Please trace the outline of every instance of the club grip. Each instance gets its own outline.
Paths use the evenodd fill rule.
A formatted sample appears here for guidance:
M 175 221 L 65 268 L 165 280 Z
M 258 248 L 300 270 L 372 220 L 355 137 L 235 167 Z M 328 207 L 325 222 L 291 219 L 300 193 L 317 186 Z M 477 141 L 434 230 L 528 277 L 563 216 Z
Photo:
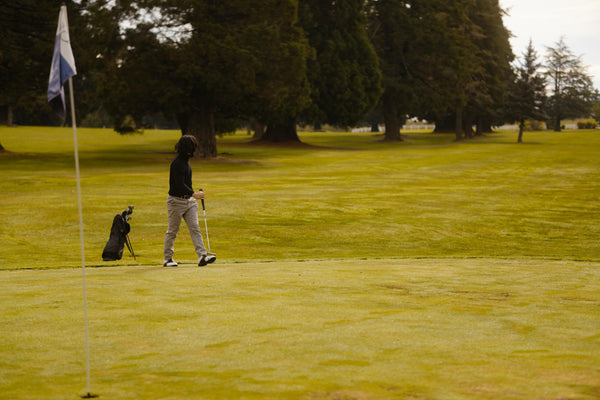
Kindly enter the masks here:
M 201 200 L 203 210 L 205 210 L 205 205 L 203 197 Z M 201 188 L 200 187 L 199 191 L 203 192 L 203 189 Z

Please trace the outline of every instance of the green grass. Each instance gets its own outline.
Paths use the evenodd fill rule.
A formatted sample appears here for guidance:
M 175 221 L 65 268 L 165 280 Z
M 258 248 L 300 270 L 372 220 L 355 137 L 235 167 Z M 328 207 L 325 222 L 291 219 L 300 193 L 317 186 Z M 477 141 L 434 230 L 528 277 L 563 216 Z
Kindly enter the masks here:
M 309 145 L 296 148 L 248 145 L 245 134 L 221 138 L 218 159 L 193 161 L 195 186 L 205 188 L 211 248 L 220 258 L 208 268 L 197 268 L 190 238 L 184 227 L 176 243 L 176 259 L 184 265 L 170 269 L 161 268 L 169 167 L 178 131 L 153 131 L 123 138 L 109 130 L 79 129 L 86 257 L 86 267 L 90 329 L 91 391 L 107 399 L 599 399 L 600 395 L 600 134 L 596 131 L 526 133 L 524 145 L 517 145 L 515 132 L 499 133 L 465 143 L 453 143 L 453 136 L 410 132 L 405 143 L 384 143 L 370 134 L 303 132 L 300 137 Z M 0 320 L 0 399 L 76 399 L 86 391 L 80 256 L 71 128 L 0 128 L 0 141 L 10 152 L 0 154 Z M 100 258 L 114 215 L 134 203 L 131 238 L 138 257 L 104 264 Z
M 452 136 L 410 132 L 406 143 L 386 144 L 369 134 L 325 133 L 304 133 L 302 139 L 314 147 L 287 149 L 238 144 L 247 136 L 225 137 L 219 145 L 219 159 L 193 161 L 195 186 L 205 188 L 211 248 L 228 262 L 389 257 L 538 257 L 561 259 L 600 260 L 598 241 L 600 236 L 600 134 L 596 131 L 528 133 L 522 146 L 515 143 L 515 132 L 496 134 L 470 142 L 455 144 Z M 71 130 L 55 128 L 0 128 L 0 140 L 12 153 L 0 155 L 1 216 L 0 238 L 6 250 L 0 253 L 1 268 L 44 268 L 80 265 L 77 207 Z M 108 235 L 113 216 L 131 204 L 135 205 L 130 236 L 141 265 L 161 263 L 166 219 L 166 195 L 172 148 L 179 135 L 176 131 L 148 131 L 143 135 L 121 137 L 110 130 L 79 129 L 86 258 L 91 265 L 103 265 L 100 256 Z M 190 263 L 196 259 L 189 238 L 184 230 L 176 243 L 176 258 Z M 129 256 L 118 264 L 136 264 Z
M 476 259 L 391 259 L 383 260 L 215 264 L 209 268 L 186 266 L 173 269 L 135 266 L 87 269 L 90 329 L 91 392 L 105 399 L 579 399 L 597 399 L 600 395 L 600 316 L 600 263 L 567 261 Z M 1 274 L 0 295 L 2 322 L 0 329 L 0 399 L 74 399 L 86 393 L 81 274 L 76 268 L 39 271 L 6 271 Z

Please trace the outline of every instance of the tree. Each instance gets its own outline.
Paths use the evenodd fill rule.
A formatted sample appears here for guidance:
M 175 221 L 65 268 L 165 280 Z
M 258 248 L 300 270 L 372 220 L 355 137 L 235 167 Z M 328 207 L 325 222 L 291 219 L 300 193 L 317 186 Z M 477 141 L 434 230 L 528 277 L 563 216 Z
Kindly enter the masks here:
M 400 130 L 411 103 L 414 98 L 414 86 L 415 78 L 412 72 L 412 60 L 418 57 L 418 53 L 411 51 L 419 49 L 419 44 L 414 43 L 419 38 L 416 27 L 417 21 L 409 4 L 402 1 L 378 0 L 379 1 L 370 0 L 367 9 L 370 22 L 370 33 L 381 64 L 383 93 L 380 102 L 380 107 L 385 123 L 385 141 L 403 141 Z
M 491 120 L 499 120 L 499 113 L 507 87 L 512 77 L 511 63 L 514 57 L 509 40 L 510 35 L 503 23 L 502 17 L 504 12 L 500 7 L 498 0 L 475 0 L 474 6 L 470 11 L 470 19 L 475 25 L 471 32 L 471 38 L 476 48 L 476 56 L 480 65 L 474 78 L 473 90 L 469 93 L 463 124 L 467 137 L 480 134 L 488 127 L 491 127 Z M 476 132 L 472 132 L 472 126 L 475 122 L 477 127 Z
M 310 86 L 307 74 L 307 60 L 313 57 L 313 52 L 298 22 L 298 5 L 296 1 L 281 2 L 276 0 L 256 14 L 257 28 L 253 29 L 250 38 L 258 52 L 257 59 L 260 63 L 252 83 L 254 94 L 241 98 L 244 102 L 235 108 L 242 111 L 241 116 L 258 121 L 257 126 L 267 127 L 260 139 L 266 141 L 276 142 L 299 141 L 296 129 L 296 116 L 310 104 Z
M 507 94 L 506 105 L 506 113 L 508 117 L 519 122 L 518 143 L 522 143 L 523 132 L 526 119 L 543 120 L 547 117 L 545 111 L 546 93 L 545 88 L 546 84 L 546 80 L 543 74 L 537 70 L 542 66 L 537 60 L 538 55 L 534 48 L 531 39 L 527 48 L 523 55 L 523 59 L 516 68 L 515 74 L 516 76 L 509 89 Z
M 584 116 L 590 112 L 595 97 L 595 93 L 591 77 L 586 72 L 587 67 L 582 64 L 581 58 L 574 55 L 567 46 L 563 36 L 553 47 L 547 47 L 546 72 L 550 85 L 551 95 L 548 102 L 549 104 L 548 111 L 553 121 L 555 131 L 561 131 L 561 121 L 565 118 L 572 118 Z
M 421 2 L 389 0 L 371 0 L 369 10 L 371 34 L 382 66 L 384 91 L 380 103 L 386 126 L 385 140 L 402 140 L 400 129 L 407 115 L 426 116 L 446 114 L 449 108 L 454 112 L 457 140 L 462 139 L 462 116 L 470 93 L 474 93 L 480 81 L 475 78 L 482 68 L 476 53 L 476 47 L 471 38 L 476 27 L 469 17 L 469 13 L 473 5 L 471 0 L 458 0 L 451 2 L 440 0 L 425 0 Z
M 56 125 L 63 123 L 52 111 L 47 102 L 48 77 L 52 55 L 60 5 L 56 0 L 21 0 L 13 2 L 0 2 L 0 35 L 3 39 L 0 43 L 0 114 L 5 115 L 5 123 Z M 78 115 L 82 116 L 97 108 L 97 81 L 93 79 L 98 61 L 96 57 L 105 42 L 101 38 L 90 33 L 91 13 L 84 12 L 88 2 L 65 1 L 68 11 L 68 20 L 72 47 L 79 75 L 73 81 L 75 89 Z
M 199 140 L 198 156 L 206 157 L 216 156 L 216 127 L 215 115 L 219 113 L 230 116 L 260 116 L 262 120 L 282 109 L 294 113 L 309 101 L 305 66 L 309 48 L 297 24 L 297 5 L 295 0 L 230 0 L 223 2 L 208 0 L 149 0 L 142 2 L 129 0 L 108 4 L 105 8 L 118 9 L 113 15 L 124 32 L 120 50 L 111 55 L 110 65 L 103 80 L 107 90 L 115 96 L 108 101 L 112 106 L 112 112 L 118 116 L 131 115 L 138 119 L 141 115 L 158 111 L 177 119 L 183 132 L 193 135 Z
M 435 132 L 455 132 L 457 140 L 462 140 L 464 134 L 466 138 L 491 130 L 491 121 L 499 118 L 498 112 L 512 74 L 510 63 L 514 58 L 509 40 L 509 33 L 503 24 L 502 18 L 503 12 L 497 0 L 475 0 L 471 1 L 457 2 L 453 6 L 448 5 L 448 15 L 452 16 L 447 35 L 440 49 L 440 54 L 446 54 L 445 63 L 456 75 L 455 80 L 443 73 L 444 79 L 436 80 L 437 92 L 442 93 L 447 92 L 448 103 L 446 107 L 423 117 L 435 120 Z M 472 124 L 476 124 L 477 129 L 473 133 Z
M 462 1 L 458 0 L 443 6 L 447 15 L 447 31 L 444 46 L 440 51 L 445 55 L 444 61 L 447 65 L 443 78 L 439 81 L 441 90 L 445 90 L 448 96 L 450 109 L 455 112 L 455 133 L 457 141 L 463 140 L 464 124 L 464 113 L 471 96 L 477 96 L 482 92 L 483 82 L 479 77 L 484 74 L 483 60 L 478 52 L 477 44 L 474 39 L 478 35 L 482 35 L 482 28 L 476 25 L 470 17 L 474 11 L 476 4 L 468 0 Z M 449 68 L 453 74 L 447 73 Z
M 105 72 L 102 89 L 104 94 L 103 98 L 104 108 L 113 118 L 116 130 L 122 133 L 141 128 L 144 116 L 164 111 L 168 113 L 168 107 L 179 94 L 172 80 L 177 67 L 171 47 L 162 45 L 147 24 L 127 31 L 123 37 L 121 43 L 130 45 L 121 47 L 121 51 L 112 55 L 118 59 L 113 65 L 109 65 Z
M 303 107 L 284 105 L 258 117 L 267 127 L 260 140 L 275 142 L 299 141 L 296 130 L 296 120 L 300 115 L 305 122 L 320 123 L 327 123 L 340 126 L 348 126 L 357 123 L 376 103 L 380 94 L 380 81 L 381 77 L 375 52 L 366 32 L 366 22 L 363 11 L 364 0 L 335 1 L 301 0 L 299 4 L 299 22 L 311 48 L 311 54 L 306 59 L 307 80 L 305 84 L 310 93 L 310 97 Z
M 47 92 L 48 76 L 51 61 L 59 7 L 59 2 L 48 0 L 22 0 L 15 2 L 0 2 L 0 9 L 0 70 L 0 108 L 1 122 L 10 126 L 18 122 L 17 115 L 20 109 L 39 105 L 46 108 L 51 118 L 50 110 L 45 101 Z
M 73 4 L 76 8 L 70 13 L 69 20 L 74 57 L 78 68 L 78 75 L 73 81 L 76 92 L 75 96 L 78 118 L 81 122 L 85 121 L 87 115 L 101 116 L 109 127 L 112 123 L 117 129 L 121 124 L 122 120 L 121 113 L 127 109 L 123 104 L 122 97 L 126 95 L 127 82 L 119 82 L 113 71 L 122 61 L 121 57 L 125 56 L 124 47 L 124 33 L 120 24 L 120 18 L 124 8 L 117 6 L 112 6 L 114 2 L 110 0 L 90 0 Z M 147 81 L 145 76 L 143 83 L 147 86 L 151 86 L 152 81 Z M 133 101 L 148 101 L 143 98 L 137 97 Z M 118 113 L 108 113 L 109 110 L 118 109 Z M 143 80 L 134 78 L 133 82 L 139 82 Z
M 375 106 L 381 94 L 381 73 L 376 53 L 366 31 L 366 20 L 364 10 L 364 0 L 329 1 L 319 0 L 300 0 L 299 5 L 299 20 L 311 47 L 315 49 L 315 57 L 308 60 L 308 74 L 311 90 L 311 105 L 302 114 L 305 121 L 315 123 L 324 123 L 345 127 L 355 125 Z

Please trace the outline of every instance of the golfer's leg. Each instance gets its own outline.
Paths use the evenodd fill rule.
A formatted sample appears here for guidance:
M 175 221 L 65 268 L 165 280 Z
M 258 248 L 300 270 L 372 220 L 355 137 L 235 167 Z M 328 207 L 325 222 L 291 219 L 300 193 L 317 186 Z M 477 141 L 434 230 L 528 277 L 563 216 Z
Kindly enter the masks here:
M 204 245 L 202 236 L 198 221 L 198 205 L 195 199 L 190 199 L 189 208 L 183 216 L 189 230 L 193 244 L 194 244 L 195 250 L 198 256 L 199 257 L 208 254 Z
M 173 257 L 174 251 L 174 243 L 180 226 L 182 215 L 185 210 L 185 207 L 182 207 L 180 203 L 175 199 L 170 197 L 167 201 L 168 215 L 168 226 L 167 231 L 165 235 L 164 250 L 164 259 L 169 260 Z

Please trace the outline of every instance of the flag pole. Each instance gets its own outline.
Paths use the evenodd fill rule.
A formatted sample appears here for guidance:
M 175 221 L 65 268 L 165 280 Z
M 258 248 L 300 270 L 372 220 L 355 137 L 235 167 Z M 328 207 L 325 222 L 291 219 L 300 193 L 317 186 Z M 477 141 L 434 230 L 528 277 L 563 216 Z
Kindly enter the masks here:
M 68 79 L 69 85 L 70 104 L 74 145 L 74 154 L 76 173 L 77 194 L 81 253 L 83 297 L 84 303 L 85 342 L 87 395 L 80 397 L 85 398 L 92 398 L 99 397 L 90 393 L 90 367 L 89 344 L 89 336 L 87 304 L 86 281 L 82 203 L 76 124 L 75 105 L 72 77 L 77 74 L 75 63 L 70 43 L 67 12 L 66 6 L 63 2 L 60 9 L 49 78 L 48 89 L 48 101 L 64 122 L 66 115 L 64 84 Z
M 69 89 L 71 112 L 73 134 L 74 146 L 74 153 L 76 173 L 78 209 L 79 217 L 80 245 L 81 252 L 82 278 L 84 309 L 85 339 L 86 365 L 86 381 L 87 395 L 81 398 L 91 398 L 98 397 L 91 394 L 90 387 L 90 367 L 89 344 L 89 330 L 87 305 L 86 281 L 84 235 L 83 226 L 82 205 L 78 149 L 76 122 L 75 105 L 72 78 L 68 78 L 69 84 Z

